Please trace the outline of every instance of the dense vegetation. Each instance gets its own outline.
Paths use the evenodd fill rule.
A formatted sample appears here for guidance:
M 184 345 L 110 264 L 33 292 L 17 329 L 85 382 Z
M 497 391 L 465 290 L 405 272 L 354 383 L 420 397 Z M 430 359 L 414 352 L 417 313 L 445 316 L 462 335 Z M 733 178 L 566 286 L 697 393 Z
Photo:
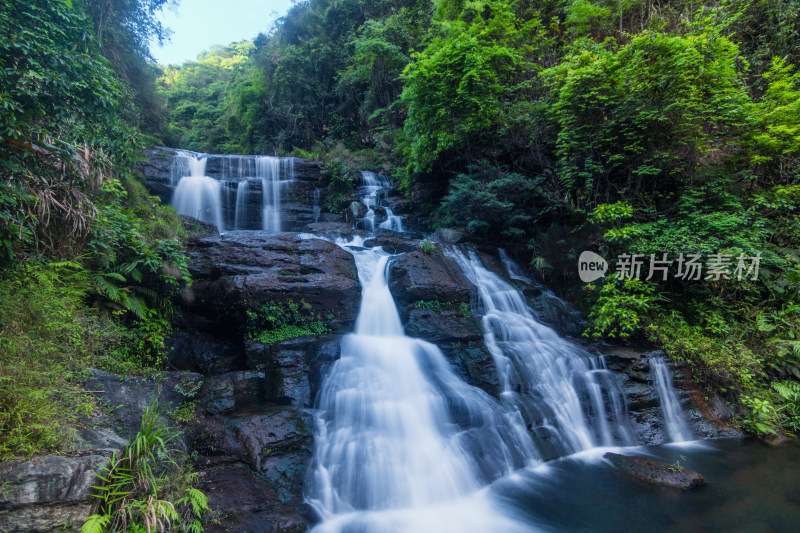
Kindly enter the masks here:
M 173 299 L 189 280 L 181 240 L 186 232 L 175 212 L 147 194 L 133 172 L 149 133 L 160 131 L 158 96 L 154 88 L 158 69 L 148 54 L 149 43 L 166 35 L 153 16 L 167 0 L 1 0 L 0 5 L 0 277 L 0 461 L 41 452 L 70 453 L 79 427 L 94 424 L 105 408 L 84 386 L 92 367 L 122 374 L 142 373 L 161 368 Z M 135 489 L 123 504 L 106 505 L 104 520 L 117 520 L 119 513 L 126 513 L 130 527 L 142 526 L 146 518 L 136 510 L 141 499 L 166 493 Z M 167 474 L 176 490 L 185 492 L 191 479 L 175 453 L 169 459 L 177 470 Z M 130 465 L 153 476 L 166 475 L 165 465 L 147 463 L 158 450 L 153 449 Z M 180 493 L 170 518 L 206 500 Z
M 181 147 L 208 151 L 292 153 L 365 166 L 391 174 L 435 226 L 463 227 L 476 239 L 501 243 L 529 261 L 549 282 L 581 297 L 591 317 L 588 336 L 654 343 L 690 365 L 700 383 L 740 408 L 743 426 L 756 434 L 800 430 L 800 268 L 799 249 L 800 163 L 800 1 L 729 0 L 701 3 L 676 0 L 569 0 L 417 1 L 312 0 L 295 5 L 268 35 L 201 54 L 197 62 L 166 69 L 157 83 L 170 111 L 164 138 Z M 595 249 L 612 262 L 621 254 L 641 254 L 643 273 L 638 280 L 608 276 L 577 291 L 576 263 L 581 250 Z M 679 279 L 678 257 L 699 254 L 704 272 L 699 280 Z M 758 280 L 738 275 L 739 258 L 760 257 Z M 647 279 L 650 256 L 673 261 L 667 275 Z

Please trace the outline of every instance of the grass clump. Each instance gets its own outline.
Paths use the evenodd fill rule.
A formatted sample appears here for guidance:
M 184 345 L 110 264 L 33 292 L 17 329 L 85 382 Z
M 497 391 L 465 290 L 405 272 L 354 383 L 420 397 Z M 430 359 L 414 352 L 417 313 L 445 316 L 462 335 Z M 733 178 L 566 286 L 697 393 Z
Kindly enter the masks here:
M 197 479 L 197 474 L 187 471 L 185 455 L 170 445 L 178 434 L 160 422 L 161 409 L 153 404 L 145 410 L 139 432 L 119 456 L 113 455 L 103 475 L 98 477 L 102 483 L 94 488 L 98 491 L 99 507 L 98 512 L 89 517 L 81 529 L 81 533 L 102 533 L 108 531 L 121 531 L 146 532 L 167 530 L 200 533 L 203 529 L 200 519 L 209 509 L 207 497 L 203 492 L 191 486 Z

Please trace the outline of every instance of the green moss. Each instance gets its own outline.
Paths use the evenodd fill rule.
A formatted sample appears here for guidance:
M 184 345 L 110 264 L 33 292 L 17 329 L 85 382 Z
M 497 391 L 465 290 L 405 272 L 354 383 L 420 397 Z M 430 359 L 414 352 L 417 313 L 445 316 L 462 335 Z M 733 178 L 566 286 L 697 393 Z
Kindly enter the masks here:
M 414 307 L 418 309 L 426 309 L 439 311 L 440 310 L 455 311 L 460 316 L 464 318 L 470 318 L 471 315 L 468 304 L 464 302 L 459 302 L 435 300 L 419 300 L 414 303 Z
M 292 339 L 305 336 L 330 334 L 330 329 L 318 314 L 314 313 L 311 305 L 304 301 L 297 302 L 291 299 L 283 302 L 272 301 L 264 305 L 257 311 L 247 310 L 246 336 L 252 340 L 265 344 L 271 345 L 281 341 Z

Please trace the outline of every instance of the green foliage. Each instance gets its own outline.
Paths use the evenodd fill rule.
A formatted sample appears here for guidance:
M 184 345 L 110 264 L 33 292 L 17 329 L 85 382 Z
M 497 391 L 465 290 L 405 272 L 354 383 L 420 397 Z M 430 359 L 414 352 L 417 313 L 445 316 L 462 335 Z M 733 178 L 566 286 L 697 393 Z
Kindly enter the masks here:
M 437 249 L 435 244 L 426 239 L 419 242 L 418 246 L 421 251 L 427 255 L 430 255 L 436 252 Z
M 465 302 L 458 303 L 458 302 L 434 300 L 420 300 L 414 303 L 414 307 L 417 309 L 426 309 L 439 311 L 440 310 L 455 311 L 461 318 L 470 318 L 471 315 L 468 304 Z
M 659 311 L 658 301 L 664 299 L 656 293 L 657 288 L 654 284 L 635 279 L 620 279 L 613 277 L 605 282 L 599 290 L 599 295 L 592 307 L 589 316 L 591 323 L 585 334 L 595 337 L 602 337 L 626 339 L 634 335 L 641 334 L 641 330 L 648 322 L 647 317 Z M 586 290 L 591 293 L 597 289 L 594 285 L 587 285 Z
M 744 421 L 744 427 L 749 431 L 760 437 L 768 435 L 773 435 L 777 433 L 779 419 L 776 409 L 769 401 L 749 396 L 743 396 L 742 400 L 743 404 L 749 411 Z
M 442 198 L 441 205 L 434 213 L 435 221 L 441 226 L 465 227 L 479 238 L 490 240 L 501 236 L 511 242 L 522 240 L 529 235 L 533 222 L 552 209 L 553 205 L 539 195 L 543 177 L 529 178 L 519 174 L 506 172 L 484 161 L 469 166 L 467 174 L 460 174 L 451 181 L 448 194 Z
M 526 20 L 515 13 L 509 3 L 495 1 L 482 4 L 467 4 L 463 16 L 469 20 L 448 21 L 439 28 L 441 36 L 433 37 L 424 49 L 413 56 L 415 60 L 404 70 L 405 86 L 400 100 L 409 110 L 403 128 L 402 149 L 409 162 L 408 167 L 411 173 L 426 172 L 442 158 L 466 151 L 472 160 L 496 156 L 498 148 L 514 146 L 525 149 L 531 121 L 535 119 L 537 109 L 526 101 L 532 87 L 532 74 L 537 68 L 530 60 L 535 51 L 534 43 L 539 47 L 547 46 L 537 17 Z
M 99 493 L 95 495 L 100 501 L 99 512 L 89 517 L 81 529 L 81 533 L 128 530 L 154 531 L 158 530 L 203 531 L 200 519 L 209 509 L 207 496 L 190 484 L 197 480 L 197 475 L 186 470 L 183 463 L 185 459 L 177 449 L 170 447 L 170 443 L 178 434 L 163 425 L 160 419 L 161 411 L 159 407 L 152 405 L 145 410 L 139 432 L 128 444 L 119 457 L 112 455 L 109 466 L 105 468 L 104 475 L 98 477 L 102 484 L 94 487 Z
M 252 55 L 255 48 L 253 42 L 243 41 L 223 47 L 216 47 L 199 55 L 197 61 L 177 66 L 164 67 L 158 81 L 158 94 L 166 103 L 169 111 L 164 136 L 168 145 L 204 152 L 229 153 L 248 153 L 248 118 L 241 116 L 242 107 L 241 100 L 257 97 L 259 83 L 254 77 Z
M 247 337 L 258 342 L 271 345 L 281 341 L 304 336 L 318 336 L 330 333 L 330 329 L 321 319 L 320 315 L 314 315 L 312 306 L 304 301 L 296 302 L 291 299 L 284 302 L 272 301 L 264 305 L 257 311 L 247 309 L 247 320 L 245 331 Z
M 341 213 L 346 207 L 347 200 L 353 197 L 354 191 L 358 184 L 358 179 L 356 171 L 348 165 L 339 160 L 335 160 L 328 163 L 324 168 L 323 175 L 326 179 L 328 184 L 328 189 L 327 202 L 329 211 L 335 213 Z
M 617 194 L 634 191 L 639 195 L 669 195 L 675 192 L 676 177 L 690 178 L 710 154 L 731 150 L 730 137 L 746 124 L 748 98 L 737 72 L 738 46 L 712 28 L 707 27 L 681 35 L 668 35 L 651 31 L 640 32 L 622 46 L 611 40 L 601 43 L 579 39 L 562 62 L 541 74 L 552 89 L 553 99 L 550 114 L 558 129 L 556 150 L 559 179 L 577 207 L 592 206 Z
M 174 212 L 148 195 L 134 179 L 132 169 L 144 144 L 138 127 L 157 128 L 147 120 L 160 113 L 145 103 L 152 85 L 141 73 L 150 67 L 147 50 L 150 40 L 165 36 L 155 17 L 166 0 L 85 1 L 3 0 L 0 21 L 0 262 L 0 415 L 0 461 L 18 455 L 67 450 L 76 427 L 94 412 L 94 402 L 84 388 L 86 367 L 121 372 L 140 372 L 161 364 L 173 298 L 188 281 L 185 256 L 179 239 L 185 235 Z
M 777 393 L 784 404 L 779 410 L 784 420 L 784 426 L 796 434 L 800 429 L 800 383 L 797 381 L 788 381 L 773 382 L 772 387 Z

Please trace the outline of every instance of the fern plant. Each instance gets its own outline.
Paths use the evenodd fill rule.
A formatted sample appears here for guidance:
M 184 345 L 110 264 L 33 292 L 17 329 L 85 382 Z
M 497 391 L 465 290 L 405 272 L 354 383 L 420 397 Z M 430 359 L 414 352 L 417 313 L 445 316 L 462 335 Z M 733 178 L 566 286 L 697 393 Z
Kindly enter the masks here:
M 784 418 L 784 426 L 795 432 L 800 431 L 800 382 L 794 381 L 786 380 L 772 383 L 772 387 L 778 394 L 785 403 L 779 409 Z
M 93 487 L 97 492 L 96 497 L 100 500 L 98 513 L 89 517 L 82 527 L 81 533 L 101 533 L 117 531 L 139 531 L 146 532 L 174 530 L 201 533 L 203 529 L 200 519 L 209 509 L 207 498 L 204 493 L 189 484 L 197 480 L 196 474 L 184 472 L 178 459 L 179 454 L 168 445 L 177 436 L 174 432 L 159 422 L 162 408 L 152 404 L 145 410 L 139 432 L 128 444 L 120 456 L 112 455 L 110 462 L 103 475 L 97 475 L 103 484 Z

